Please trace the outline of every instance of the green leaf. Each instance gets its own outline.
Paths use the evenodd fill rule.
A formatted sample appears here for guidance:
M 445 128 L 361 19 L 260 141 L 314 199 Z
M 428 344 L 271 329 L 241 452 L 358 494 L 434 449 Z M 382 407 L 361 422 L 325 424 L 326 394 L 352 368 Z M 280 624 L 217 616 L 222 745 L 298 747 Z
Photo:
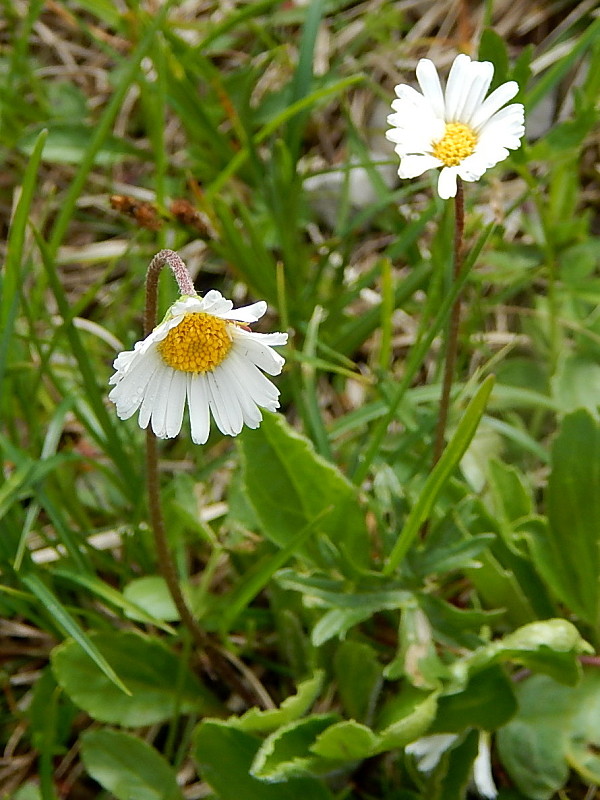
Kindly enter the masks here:
M 160 640 L 128 632 L 93 633 L 90 638 L 94 646 L 125 682 L 131 692 L 130 696 L 124 696 L 80 647 L 73 641 L 68 641 L 52 650 L 51 661 L 56 679 L 72 701 L 96 720 L 132 727 L 162 722 L 171 718 L 178 713 L 214 713 L 220 705 L 188 669 L 178 656 L 167 648 Z
M 478 649 L 463 660 L 454 663 L 450 668 L 459 679 L 466 668 L 470 675 L 497 662 L 515 661 L 524 665 L 537 672 L 544 672 L 558 681 L 569 684 L 575 684 L 580 676 L 580 666 L 578 656 L 583 653 L 592 653 L 593 649 L 581 636 L 575 626 L 563 619 L 551 619 L 527 624 L 502 638 Z
M 495 517 L 500 519 L 506 526 L 533 513 L 533 506 L 530 493 L 524 483 L 523 477 L 515 467 L 507 465 L 496 459 L 491 459 L 488 468 L 490 488 L 494 502 Z
M 56 597 L 37 575 L 31 574 L 20 575 L 21 580 L 37 598 L 62 631 L 74 638 L 62 646 L 71 646 L 81 659 L 88 661 L 112 693 L 117 704 L 130 694 L 130 690 L 123 682 L 98 646 L 94 638 L 94 634 L 88 635 Z
M 249 734 L 230 727 L 227 722 L 212 720 L 203 720 L 195 730 L 193 752 L 202 779 L 208 783 L 218 795 L 219 800 L 302 800 L 306 798 L 312 800 L 331 800 L 331 795 L 321 782 L 312 778 L 291 778 L 283 783 L 273 784 L 259 780 L 251 772 L 252 764 L 260 745 L 260 741 Z
M 132 800 L 137 797 L 146 800 L 183 800 L 183 796 L 178 786 L 174 770 L 160 754 L 142 739 L 127 733 L 113 730 L 92 730 L 84 731 L 81 738 L 82 758 L 87 772 L 105 789 L 110 792 L 119 800 Z
M 326 759 L 343 762 L 349 762 L 361 760 L 367 758 L 378 750 L 381 740 L 370 728 L 353 720 L 344 720 L 329 727 L 320 734 L 309 750 L 314 753 Z
M 127 616 L 133 619 L 146 622 L 149 618 L 164 621 L 175 621 L 179 619 L 179 614 L 167 587 L 165 580 L 160 576 L 149 575 L 130 581 L 124 588 L 123 595 L 129 604 L 125 609 Z
M 163 619 L 178 619 L 178 615 L 174 617 L 162 616 L 156 612 L 163 611 L 167 608 L 174 607 L 167 590 L 163 579 L 155 576 L 148 576 L 131 582 L 122 593 L 107 584 L 95 576 L 83 575 L 68 569 L 64 568 L 55 570 L 55 575 L 77 583 L 125 612 L 128 617 L 159 627 L 169 633 L 174 634 L 174 629 L 170 626 L 163 623 Z M 137 593 L 130 591 L 131 585 L 139 582 L 147 591 Z M 160 603 L 155 599 L 159 593 Z M 164 587 L 164 593 L 160 594 L 160 589 Z M 149 595 L 153 598 L 154 603 L 150 602 Z M 150 582 L 152 589 L 145 582 Z M 171 606 L 167 606 L 170 599 Z
M 27 224 L 37 185 L 37 172 L 40 166 L 41 156 L 47 135 L 47 131 L 41 131 L 33 144 L 29 161 L 22 179 L 21 187 L 12 218 L 7 240 L 0 296 L 0 384 L 2 384 L 19 301 L 19 292 L 23 284 L 24 275 L 23 264 L 23 254 Z
M 321 618 L 315 625 L 311 633 L 311 641 L 315 647 L 319 647 L 331 639 L 335 637 L 343 638 L 349 630 L 361 622 L 371 618 L 374 612 L 372 609 L 367 607 L 363 609 L 359 608 L 350 609 L 346 608 L 336 609 L 332 609 L 325 614 Z
M 47 162 L 59 164 L 80 164 L 86 154 L 95 129 L 82 124 L 70 123 L 54 123 L 48 130 L 48 135 L 44 147 L 42 157 Z M 108 134 L 99 150 L 94 153 L 94 164 L 105 166 L 113 165 L 128 157 L 134 156 L 143 160 L 148 159 L 148 155 L 125 140 Z M 32 155 L 39 132 L 33 132 L 25 135 L 18 144 L 19 149 L 27 155 Z
M 491 28 L 486 28 L 482 33 L 479 47 L 478 60 L 483 61 L 487 60 L 492 62 L 494 66 L 494 75 L 493 88 L 507 80 L 509 64 L 508 53 L 506 43 L 504 38 Z
M 494 384 L 494 377 L 490 375 L 482 384 L 467 406 L 458 426 L 436 465 L 429 475 L 417 500 L 410 512 L 403 529 L 391 552 L 383 573 L 389 575 L 396 569 L 408 551 L 423 524 L 428 518 L 438 496 L 461 459 L 475 434 Z
M 315 516 L 330 509 L 320 522 L 315 537 L 324 536 L 339 545 L 350 558 L 363 565 L 367 560 L 368 533 L 366 527 L 364 513 L 359 504 L 356 488 L 331 464 L 316 454 L 311 443 L 291 428 L 280 415 L 266 414 L 261 427 L 256 430 L 246 430 L 240 438 L 244 483 L 250 501 L 260 521 L 264 535 L 280 547 L 286 547 Z M 324 560 L 314 541 L 299 551 L 318 563 Z
M 334 661 L 334 670 L 339 693 L 345 710 L 348 716 L 357 720 L 369 722 L 373 716 L 375 705 L 383 683 L 383 669 L 373 648 L 368 644 L 352 641 L 341 642 L 335 654 Z
M 560 410 L 564 412 L 571 412 L 584 407 L 594 414 L 600 405 L 600 365 L 592 358 L 570 354 L 559 361 L 558 368 L 552 380 L 552 394 Z
M 300 777 L 312 772 L 326 772 L 332 769 L 332 765 L 325 763 L 311 748 L 321 733 L 332 725 L 341 721 L 338 714 L 329 713 L 313 715 L 305 719 L 292 722 L 273 733 L 266 739 L 258 751 L 251 767 L 251 774 L 258 778 L 270 782 L 277 782 L 287 780 L 291 777 Z
M 306 713 L 315 701 L 322 687 L 324 675 L 323 671 L 317 671 L 312 677 L 298 684 L 296 694 L 285 699 L 278 709 L 259 710 L 253 707 L 240 717 L 230 717 L 226 723 L 235 729 L 247 732 L 270 732 L 297 719 Z
M 424 735 L 428 730 L 436 716 L 439 692 L 425 692 L 406 685 L 384 706 L 379 723 L 379 743 L 377 747 L 378 753 L 404 746 Z
M 463 691 L 440 696 L 438 700 L 438 710 L 435 721 L 427 734 L 461 732 L 471 727 L 494 731 L 509 720 L 516 713 L 517 706 L 511 682 L 501 667 L 493 666 L 474 675 Z
M 545 676 L 534 676 L 515 686 L 519 707 L 517 715 L 498 733 L 497 742 L 502 763 L 521 792 L 533 800 L 549 800 L 567 781 L 570 767 L 577 771 L 583 780 L 590 783 L 600 783 L 600 759 L 597 753 L 599 739 L 600 699 L 600 675 L 595 668 L 585 672 L 582 680 L 576 687 L 566 687 Z
M 472 772 L 473 764 L 478 752 L 479 736 L 477 731 L 471 730 L 462 742 L 450 748 L 442 758 L 442 762 L 445 762 L 445 768 L 438 785 L 434 785 L 434 791 L 431 796 L 431 800 L 464 800 L 469 782 L 472 778 Z
M 535 565 L 550 589 L 565 605 L 594 627 L 598 625 L 600 606 L 599 582 L 600 578 L 600 425 L 586 410 L 579 410 L 565 417 L 552 449 L 552 469 L 546 493 L 548 527 L 532 526 L 527 537 Z
M 423 689 L 433 689 L 439 686 L 441 678 L 446 677 L 447 669 L 440 660 L 433 640 L 431 627 L 428 619 L 419 605 L 417 598 L 413 597 L 404 607 L 400 619 L 398 652 L 394 659 L 388 663 L 384 671 L 385 677 L 393 680 L 404 676 L 413 686 Z

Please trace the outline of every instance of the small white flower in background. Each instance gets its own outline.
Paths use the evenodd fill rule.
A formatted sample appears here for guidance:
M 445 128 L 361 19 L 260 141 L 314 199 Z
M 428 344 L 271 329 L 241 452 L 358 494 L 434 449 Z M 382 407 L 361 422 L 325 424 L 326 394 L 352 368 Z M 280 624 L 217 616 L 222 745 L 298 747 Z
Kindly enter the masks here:
M 431 772 L 436 767 L 444 753 L 453 746 L 458 738 L 457 734 L 438 734 L 423 737 L 407 745 L 405 751 L 416 758 L 418 770 L 422 772 Z M 478 752 L 473 765 L 473 782 L 479 795 L 491 800 L 497 797 L 497 789 L 493 779 L 491 766 L 490 737 L 489 733 L 481 731 L 479 735 L 479 743 Z
M 279 406 L 279 391 L 263 373 L 279 375 L 285 360 L 271 347 L 287 343 L 287 333 L 260 334 L 250 331 L 248 324 L 261 319 L 268 305 L 263 301 L 233 311 L 233 302 L 226 299 L 215 289 L 203 296 L 183 296 L 171 306 L 164 319 L 143 341 L 136 343 L 133 350 L 120 353 L 112 364 L 116 371 L 108 383 L 114 386 L 109 395 L 121 419 L 129 419 L 139 409 L 138 425 L 145 430 L 149 423 L 158 438 L 175 437 L 181 429 L 186 399 L 189 410 L 192 440 L 197 444 L 204 444 L 208 439 L 211 414 L 221 433 L 234 436 L 239 434 L 244 424 L 251 428 L 257 428 L 262 420 L 261 408 L 274 412 Z
M 491 764 L 490 737 L 489 733 L 481 731 L 479 738 L 479 744 L 478 753 L 473 766 L 473 781 L 480 795 L 491 800 L 495 799 L 498 793 L 493 778 Z
M 494 67 L 492 63 L 472 61 L 467 55 L 461 54 L 456 57 L 451 68 L 444 93 L 434 64 L 429 59 L 422 59 L 418 62 L 416 74 L 422 93 L 404 83 L 394 87 L 397 98 L 392 103 L 393 113 L 387 118 L 391 129 L 386 132 L 386 137 L 396 145 L 395 151 L 400 157 L 399 177 L 414 178 L 433 168 L 441 168 L 438 183 L 438 194 L 444 199 L 456 196 L 458 177 L 466 181 L 475 181 L 481 178 L 484 172 L 509 156 L 509 150 L 519 149 L 524 130 L 524 109 L 522 104 L 517 103 L 502 107 L 518 93 L 518 83 L 511 81 L 503 84 L 485 98 L 493 77 Z
M 405 749 L 406 753 L 415 756 L 418 769 L 422 772 L 431 772 L 438 764 L 442 756 L 458 738 L 456 734 L 437 734 L 423 737 L 407 745 Z

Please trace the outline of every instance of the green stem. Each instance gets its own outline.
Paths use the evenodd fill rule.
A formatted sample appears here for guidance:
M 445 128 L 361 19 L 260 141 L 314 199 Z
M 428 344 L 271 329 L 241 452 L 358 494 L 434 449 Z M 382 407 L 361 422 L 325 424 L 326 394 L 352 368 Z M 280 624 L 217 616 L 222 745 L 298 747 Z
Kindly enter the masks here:
M 456 299 L 452 308 L 448 330 L 446 353 L 438 419 L 435 436 L 433 455 L 433 466 L 439 461 L 444 448 L 445 435 L 458 349 L 458 336 L 460 323 L 461 303 L 460 294 Z M 463 258 L 464 207 L 464 193 L 461 179 L 457 177 L 457 191 L 455 199 L 454 267 L 453 272 L 453 283 L 457 282 L 461 275 Z

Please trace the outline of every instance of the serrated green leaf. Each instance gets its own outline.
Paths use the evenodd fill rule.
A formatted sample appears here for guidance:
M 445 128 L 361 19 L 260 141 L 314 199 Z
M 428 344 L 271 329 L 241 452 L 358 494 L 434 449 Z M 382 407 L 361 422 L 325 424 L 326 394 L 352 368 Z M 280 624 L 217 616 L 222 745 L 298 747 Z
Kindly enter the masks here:
M 235 729 L 247 732 L 271 732 L 282 726 L 291 722 L 305 714 L 316 700 L 323 684 L 324 673 L 318 670 L 312 677 L 298 684 L 296 694 L 285 699 L 277 709 L 261 710 L 253 707 L 240 717 L 230 717 L 226 723 Z
M 380 742 L 380 738 L 370 728 L 353 720 L 345 720 L 332 725 L 319 734 L 314 744 L 310 748 L 311 752 L 326 759 L 343 762 L 351 762 L 365 759 L 375 752 Z
M 91 729 L 83 733 L 81 740 L 82 759 L 88 773 L 105 789 L 111 792 L 117 800 L 131 800 L 139 798 L 146 800 L 183 800 L 183 796 L 178 786 L 174 770 L 160 754 L 141 738 L 120 731 Z
M 124 681 L 131 692 L 130 696 L 124 696 L 74 641 L 67 641 L 53 650 L 51 656 L 52 668 L 57 681 L 73 702 L 96 720 L 134 727 L 166 721 L 178 713 L 215 713 L 219 708 L 219 703 L 185 666 L 177 655 L 171 651 L 158 639 L 127 632 L 93 633 L 90 638 L 96 648 Z
M 277 782 L 314 773 L 322 774 L 331 770 L 332 766 L 312 752 L 312 747 L 321 733 L 332 725 L 340 722 L 340 717 L 335 713 L 312 715 L 305 719 L 295 721 L 282 727 L 267 737 L 255 756 L 250 773 L 255 777 L 268 782 Z
M 244 482 L 248 497 L 260 521 L 264 535 L 280 547 L 284 547 L 319 514 L 331 509 L 320 521 L 315 537 L 322 534 L 345 551 L 348 556 L 361 565 L 367 562 L 368 535 L 363 511 L 360 507 L 356 488 L 331 464 L 316 454 L 311 443 L 291 428 L 281 416 L 266 414 L 261 427 L 256 430 L 247 430 L 239 439 L 242 457 Z M 315 543 L 308 543 L 300 551 L 319 564 L 323 559 Z
M 551 676 L 556 680 L 571 685 L 578 681 L 580 674 L 579 654 L 593 652 L 593 648 L 583 639 L 573 624 L 563 619 L 551 619 L 527 624 L 502 638 L 478 649 L 461 661 L 454 662 L 451 669 L 456 676 L 475 673 L 496 663 L 512 660 L 522 664 L 537 672 L 543 672 Z
M 201 776 L 217 793 L 219 800 L 305 800 L 332 800 L 332 797 L 323 784 L 312 778 L 291 778 L 284 783 L 272 784 L 260 780 L 252 775 L 251 770 L 252 764 L 260 745 L 260 740 L 249 734 L 232 728 L 225 722 L 214 720 L 205 720 L 198 725 L 194 733 L 194 748 L 193 753 Z

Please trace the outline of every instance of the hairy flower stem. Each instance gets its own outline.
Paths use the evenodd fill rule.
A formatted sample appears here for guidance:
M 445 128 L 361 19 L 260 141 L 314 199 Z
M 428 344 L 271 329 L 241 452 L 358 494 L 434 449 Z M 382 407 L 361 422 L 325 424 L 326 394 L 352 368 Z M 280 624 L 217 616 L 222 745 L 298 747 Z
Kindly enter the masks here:
M 213 642 L 192 614 L 182 593 L 174 562 L 169 549 L 161 506 L 159 473 L 156 436 L 149 425 L 146 431 L 146 473 L 150 521 L 154 536 L 156 550 L 160 571 L 183 624 L 190 633 L 199 648 L 204 651 L 211 667 L 211 671 L 222 679 L 248 703 L 252 705 L 256 703 L 258 693 L 251 691 L 244 683 L 219 649 Z M 146 302 L 144 318 L 144 335 L 148 336 L 156 324 L 158 277 L 163 266 L 168 265 L 176 278 L 181 294 L 196 295 L 193 283 L 185 265 L 176 252 L 169 250 L 161 250 L 152 260 L 148 268 L 146 282 Z M 258 700 L 262 705 L 262 698 L 258 696 Z
M 442 388 L 433 452 L 433 466 L 437 463 L 440 458 L 444 448 L 445 435 L 458 349 L 458 338 L 461 309 L 461 298 L 459 294 L 451 310 L 447 336 L 446 350 Z M 454 260 L 453 269 L 453 280 L 456 281 L 460 277 L 463 260 L 464 204 L 464 198 L 463 187 L 461 179 L 457 177 L 457 192 L 455 198 Z

